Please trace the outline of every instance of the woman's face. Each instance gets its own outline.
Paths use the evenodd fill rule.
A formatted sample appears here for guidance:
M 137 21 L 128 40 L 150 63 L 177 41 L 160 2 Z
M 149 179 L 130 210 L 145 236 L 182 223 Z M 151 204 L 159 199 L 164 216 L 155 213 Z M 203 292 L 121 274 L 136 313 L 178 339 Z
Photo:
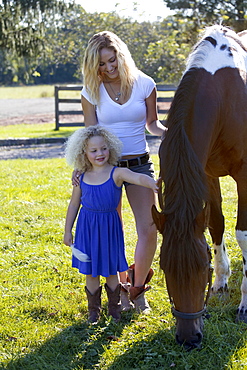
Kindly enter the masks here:
M 114 79 L 118 77 L 119 76 L 118 65 L 117 57 L 116 56 L 116 52 L 112 49 L 107 48 L 103 48 L 100 52 L 100 60 L 99 69 L 100 73 L 105 75 L 108 79 Z

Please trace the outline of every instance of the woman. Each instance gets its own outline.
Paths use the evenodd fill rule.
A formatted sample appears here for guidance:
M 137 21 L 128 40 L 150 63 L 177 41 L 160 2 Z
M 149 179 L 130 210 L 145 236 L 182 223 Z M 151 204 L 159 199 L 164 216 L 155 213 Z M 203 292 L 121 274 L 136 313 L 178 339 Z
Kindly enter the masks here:
M 86 127 L 98 124 L 105 127 L 116 135 L 123 143 L 122 157 L 119 163 L 119 167 L 127 167 L 133 171 L 146 174 L 150 177 L 154 177 L 153 165 L 148 154 L 149 150 L 145 135 L 145 126 L 151 134 L 162 136 L 166 129 L 158 120 L 156 100 L 156 88 L 154 80 L 138 70 L 125 43 L 114 34 L 108 31 L 104 31 L 94 35 L 89 41 L 85 54 L 83 63 L 84 87 L 81 93 L 82 108 Z M 120 274 L 120 279 L 123 284 L 122 295 L 122 301 L 123 309 L 126 310 L 130 307 L 126 299 L 128 292 L 131 300 L 134 304 L 137 311 L 148 313 L 150 308 L 143 294 L 149 289 L 146 285 L 152 276 L 151 264 L 156 250 L 157 232 L 152 220 L 151 208 L 155 201 L 154 194 L 151 189 L 126 183 L 125 187 L 127 196 L 135 218 L 138 239 L 135 251 L 135 263 L 129 270 L 129 275 L 131 282 L 130 288 L 126 283 L 127 279 L 125 272 Z

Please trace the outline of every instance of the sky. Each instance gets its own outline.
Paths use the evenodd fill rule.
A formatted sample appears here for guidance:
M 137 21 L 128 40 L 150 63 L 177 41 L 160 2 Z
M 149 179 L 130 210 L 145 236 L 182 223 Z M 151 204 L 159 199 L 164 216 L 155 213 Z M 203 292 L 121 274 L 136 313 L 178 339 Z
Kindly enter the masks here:
M 171 12 L 165 5 L 163 0 L 126 0 L 76 0 L 76 3 L 81 4 L 85 11 L 90 13 L 97 12 L 107 12 L 115 11 L 121 16 L 127 16 L 139 21 L 156 21 L 159 17 L 164 18 L 168 16 Z M 137 10 L 133 10 L 135 6 Z

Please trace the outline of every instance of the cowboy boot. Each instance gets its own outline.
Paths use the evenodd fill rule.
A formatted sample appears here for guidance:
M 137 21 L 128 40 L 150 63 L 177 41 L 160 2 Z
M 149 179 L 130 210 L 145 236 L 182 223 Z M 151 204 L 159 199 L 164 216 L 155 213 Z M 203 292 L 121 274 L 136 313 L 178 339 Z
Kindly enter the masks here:
M 121 318 L 121 311 L 120 294 L 121 286 L 119 283 L 114 291 L 111 290 L 107 284 L 105 284 L 105 288 L 107 293 L 108 299 L 108 315 L 112 316 L 114 318 L 115 322 L 119 322 Z
M 100 286 L 93 295 L 89 291 L 86 286 L 85 289 L 88 301 L 88 322 L 95 324 L 97 323 L 100 317 L 101 307 L 101 298 L 102 286 Z
M 134 264 L 129 267 L 128 274 L 128 276 L 132 286 L 131 287 L 129 291 L 130 291 L 130 298 L 134 305 L 137 312 L 146 314 L 150 313 L 151 309 L 144 295 L 147 291 L 151 289 L 151 287 L 149 286 L 145 286 L 151 279 L 153 275 L 154 274 L 153 269 L 150 268 L 150 269 L 147 276 L 143 286 L 139 287 L 134 287 L 135 281 L 135 264 Z
M 121 310 L 126 312 L 131 310 L 134 306 L 132 302 L 130 301 L 129 294 L 129 290 L 131 286 L 131 284 L 127 282 L 125 283 L 121 283 L 120 299 L 121 301 Z
M 150 286 L 144 287 L 146 286 L 142 286 L 140 287 L 131 287 L 130 290 L 130 298 L 134 305 L 136 312 L 145 314 L 149 314 L 151 310 L 151 309 L 144 295 L 147 291 L 151 289 L 151 287 Z

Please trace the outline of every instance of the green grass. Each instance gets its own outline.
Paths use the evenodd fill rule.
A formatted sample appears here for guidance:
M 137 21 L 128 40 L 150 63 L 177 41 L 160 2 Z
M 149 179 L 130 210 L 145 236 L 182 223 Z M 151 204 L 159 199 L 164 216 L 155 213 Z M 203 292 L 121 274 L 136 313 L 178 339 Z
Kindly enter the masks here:
M 209 303 L 209 311 L 211 318 L 205 322 L 203 345 L 202 351 L 186 352 L 176 344 L 174 339 L 175 321 L 170 312 L 170 305 L 162 275 L 159 269 L 159 247 L 153 263 L 155 274 L 152 280 L 152 289 L 147 294 L 153 312 L 148 316 L 125 313 L 120 323 L 114 324 L 106 315 L 106 295 L 103 291 L 103 313 L 101 321 L 95 326 L 86 325 L 87 306 L 84 288 L 86 278 L 71 267 L 70 250 L 62 242 L 65 215 L 71 192 L 71 169 L 66 166 L 64 159 L 47 159 L 45 160 L 16 160 L 0 161 L 1 210 L 0 219 L 0 279 L 1 283 L 0 320 L 0 368 L 8 370 L 82 370 L 95 369 L 127 370 L 171 369 L 245 369 L 247 365 L 247 339 L 246 324 L 235 324 L 235 311 L 240 298 L 240 287 L 242 274 L 241 254 L 234 237 L 234 229 L 236 218 L 236 196 L 234 183 L 228 178 L 222 180 L 225 216 L 227 228 L 225 237 L 232 262 L 233 275 L 230 279 L 230 295 L 222 302 L 216 298 L 212 298 Z M 133 262 L 136 237 L 132 214 L 124 194 L 123 209 L 127 259 L 129 263 Z M 158 157 L 153 155 L 156 169 L 158 171 Z
M 33 124 L 21 124 L 13 125 L 1 126 L 0 139 L 11 139 L 16 138 L 14 139 L 27 138 L 49 138 L 67 137 L 71 135 L 75 131 L 81 127 L 61 127 L 56 132 L 54 123 L 45 123 L 37 124 Z
M 51 137 L 49 138 L 63 137 L 67 137 L 72 134 L 75 130 L 80 127 L 63 127 L 56 131 L 55 128 L 55 123 L 42 123 L 40 124 L 19 124 L 15 125 L 1 126 L 0 139 L 7 139 L 16 138 L 14 139 L 23 138 L 44 138 Z
M 0 87 L 0 99 L 26 99 L 35 98 L 54 97 L 54 86 L 56 85 L 31 85 L 31 86 L 9 87 Z M 64 98 L 69 97 L 74 98 L 78 98 L 78 94 L 80 97 L 80 92 L 78 91 L 60 91 L 59 93 L 59 97 Z
M 0 87 L 0 99 L 24 99 L 35 98 L 50 97 L 54 97 L 54 85 L 30 85 L 32 86 L 9 87 Z M 59 91 L 59 97 L 64 98 L 69 97 L 74 98 L 78 98 L 78 93 L 80 96 L 80 91 Z M 158 95 L 164 97 L 169 97 L 175 94 L 172 92 L 158 92 Z

